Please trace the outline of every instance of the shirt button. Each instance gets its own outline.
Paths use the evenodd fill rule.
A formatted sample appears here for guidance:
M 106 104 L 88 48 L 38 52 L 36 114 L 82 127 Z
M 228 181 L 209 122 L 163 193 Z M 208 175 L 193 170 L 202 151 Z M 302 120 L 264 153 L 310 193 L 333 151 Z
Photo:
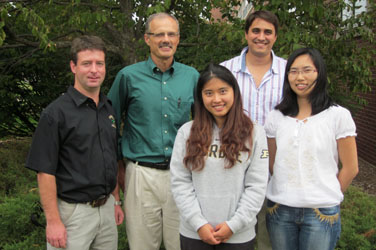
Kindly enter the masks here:
M 163 82 L 164 85 L 166 85 L 166 82 Z
M 165 149 L 167 152 L 168 148 L 168 147 L 166 147 Z
M 165 114 L 164 117 L 167 118 L 168 116 L 169 115 Z
M 164 100 L 167 100 L 167 97 L 164 97 Z
M 165 130 L 164 133 L 167 134 L 168 132 L 169 131 Z

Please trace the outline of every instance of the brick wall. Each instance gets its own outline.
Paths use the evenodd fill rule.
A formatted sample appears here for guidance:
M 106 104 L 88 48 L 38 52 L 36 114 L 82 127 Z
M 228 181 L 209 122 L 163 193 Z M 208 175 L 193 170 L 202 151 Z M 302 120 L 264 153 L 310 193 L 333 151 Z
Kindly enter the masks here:
M 370 93 L 364 94 L 360 94 L 363 98 L 367 100 L 368 104 L 363 109 L 359 110 L 354 114 L 354 118 L 357 128 L 357 140 L 358 156 L 368 162 L 375 166 L 376 166 L 376 69 L 373 69 L 373 77 L 374 81 L 372 85 L 371 83 L 372 90 Z

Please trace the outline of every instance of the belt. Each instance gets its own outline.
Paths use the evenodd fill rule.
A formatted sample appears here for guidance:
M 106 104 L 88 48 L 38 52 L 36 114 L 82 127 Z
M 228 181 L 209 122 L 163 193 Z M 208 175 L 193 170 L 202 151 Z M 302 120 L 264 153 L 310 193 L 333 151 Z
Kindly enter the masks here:
M 98 198 L 99 199 L 93 200 L 92 201 L 85 203 L 93 207 L 94 208 L 99 207 L 105 204 L 109 197 L 109 195 L 103 195 Z
M 145 162 L 143 162 L 131 160 L 132 162 L 141 166 L 157 169 L 162 170 L 169 170 L 170 166 L 169 165 L 170 163 L 170 159 L 167 160 L 169 161 L 157 163 Z

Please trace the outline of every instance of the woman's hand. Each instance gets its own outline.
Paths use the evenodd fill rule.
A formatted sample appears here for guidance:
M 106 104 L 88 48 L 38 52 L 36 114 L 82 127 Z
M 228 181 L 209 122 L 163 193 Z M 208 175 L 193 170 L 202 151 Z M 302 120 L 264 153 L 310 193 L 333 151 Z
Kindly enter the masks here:
M 210 224 L 206 224 L 199 228 L 198 233 L 201 240 L 208 244 L 212 245 L 216 245 L 221 243 L 222 242 L 218 240 L 213 236 L 214 230 L 214 229 Z
M 233 233 L 229 227 L 226 222 L 222 222 L 224 223 L 219 224 L 215 227 L 215 231 L 213 235 L 215 238 L 217 240 L 221 242 L 226 243 L 230 238 L 233 234 Z

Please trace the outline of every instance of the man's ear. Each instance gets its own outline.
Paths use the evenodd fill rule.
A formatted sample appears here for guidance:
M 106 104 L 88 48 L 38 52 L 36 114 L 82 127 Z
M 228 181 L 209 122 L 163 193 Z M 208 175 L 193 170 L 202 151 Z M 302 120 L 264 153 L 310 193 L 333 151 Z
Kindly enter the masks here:
M 73 61 L 72 59 L 70 62 L 70 66 L 71 70 L 75 75 L 76 72 L 76 65 Z
M 146 44 L 149 46 L 150 38 L 147 34 L 144 34 L 144 39 Z

